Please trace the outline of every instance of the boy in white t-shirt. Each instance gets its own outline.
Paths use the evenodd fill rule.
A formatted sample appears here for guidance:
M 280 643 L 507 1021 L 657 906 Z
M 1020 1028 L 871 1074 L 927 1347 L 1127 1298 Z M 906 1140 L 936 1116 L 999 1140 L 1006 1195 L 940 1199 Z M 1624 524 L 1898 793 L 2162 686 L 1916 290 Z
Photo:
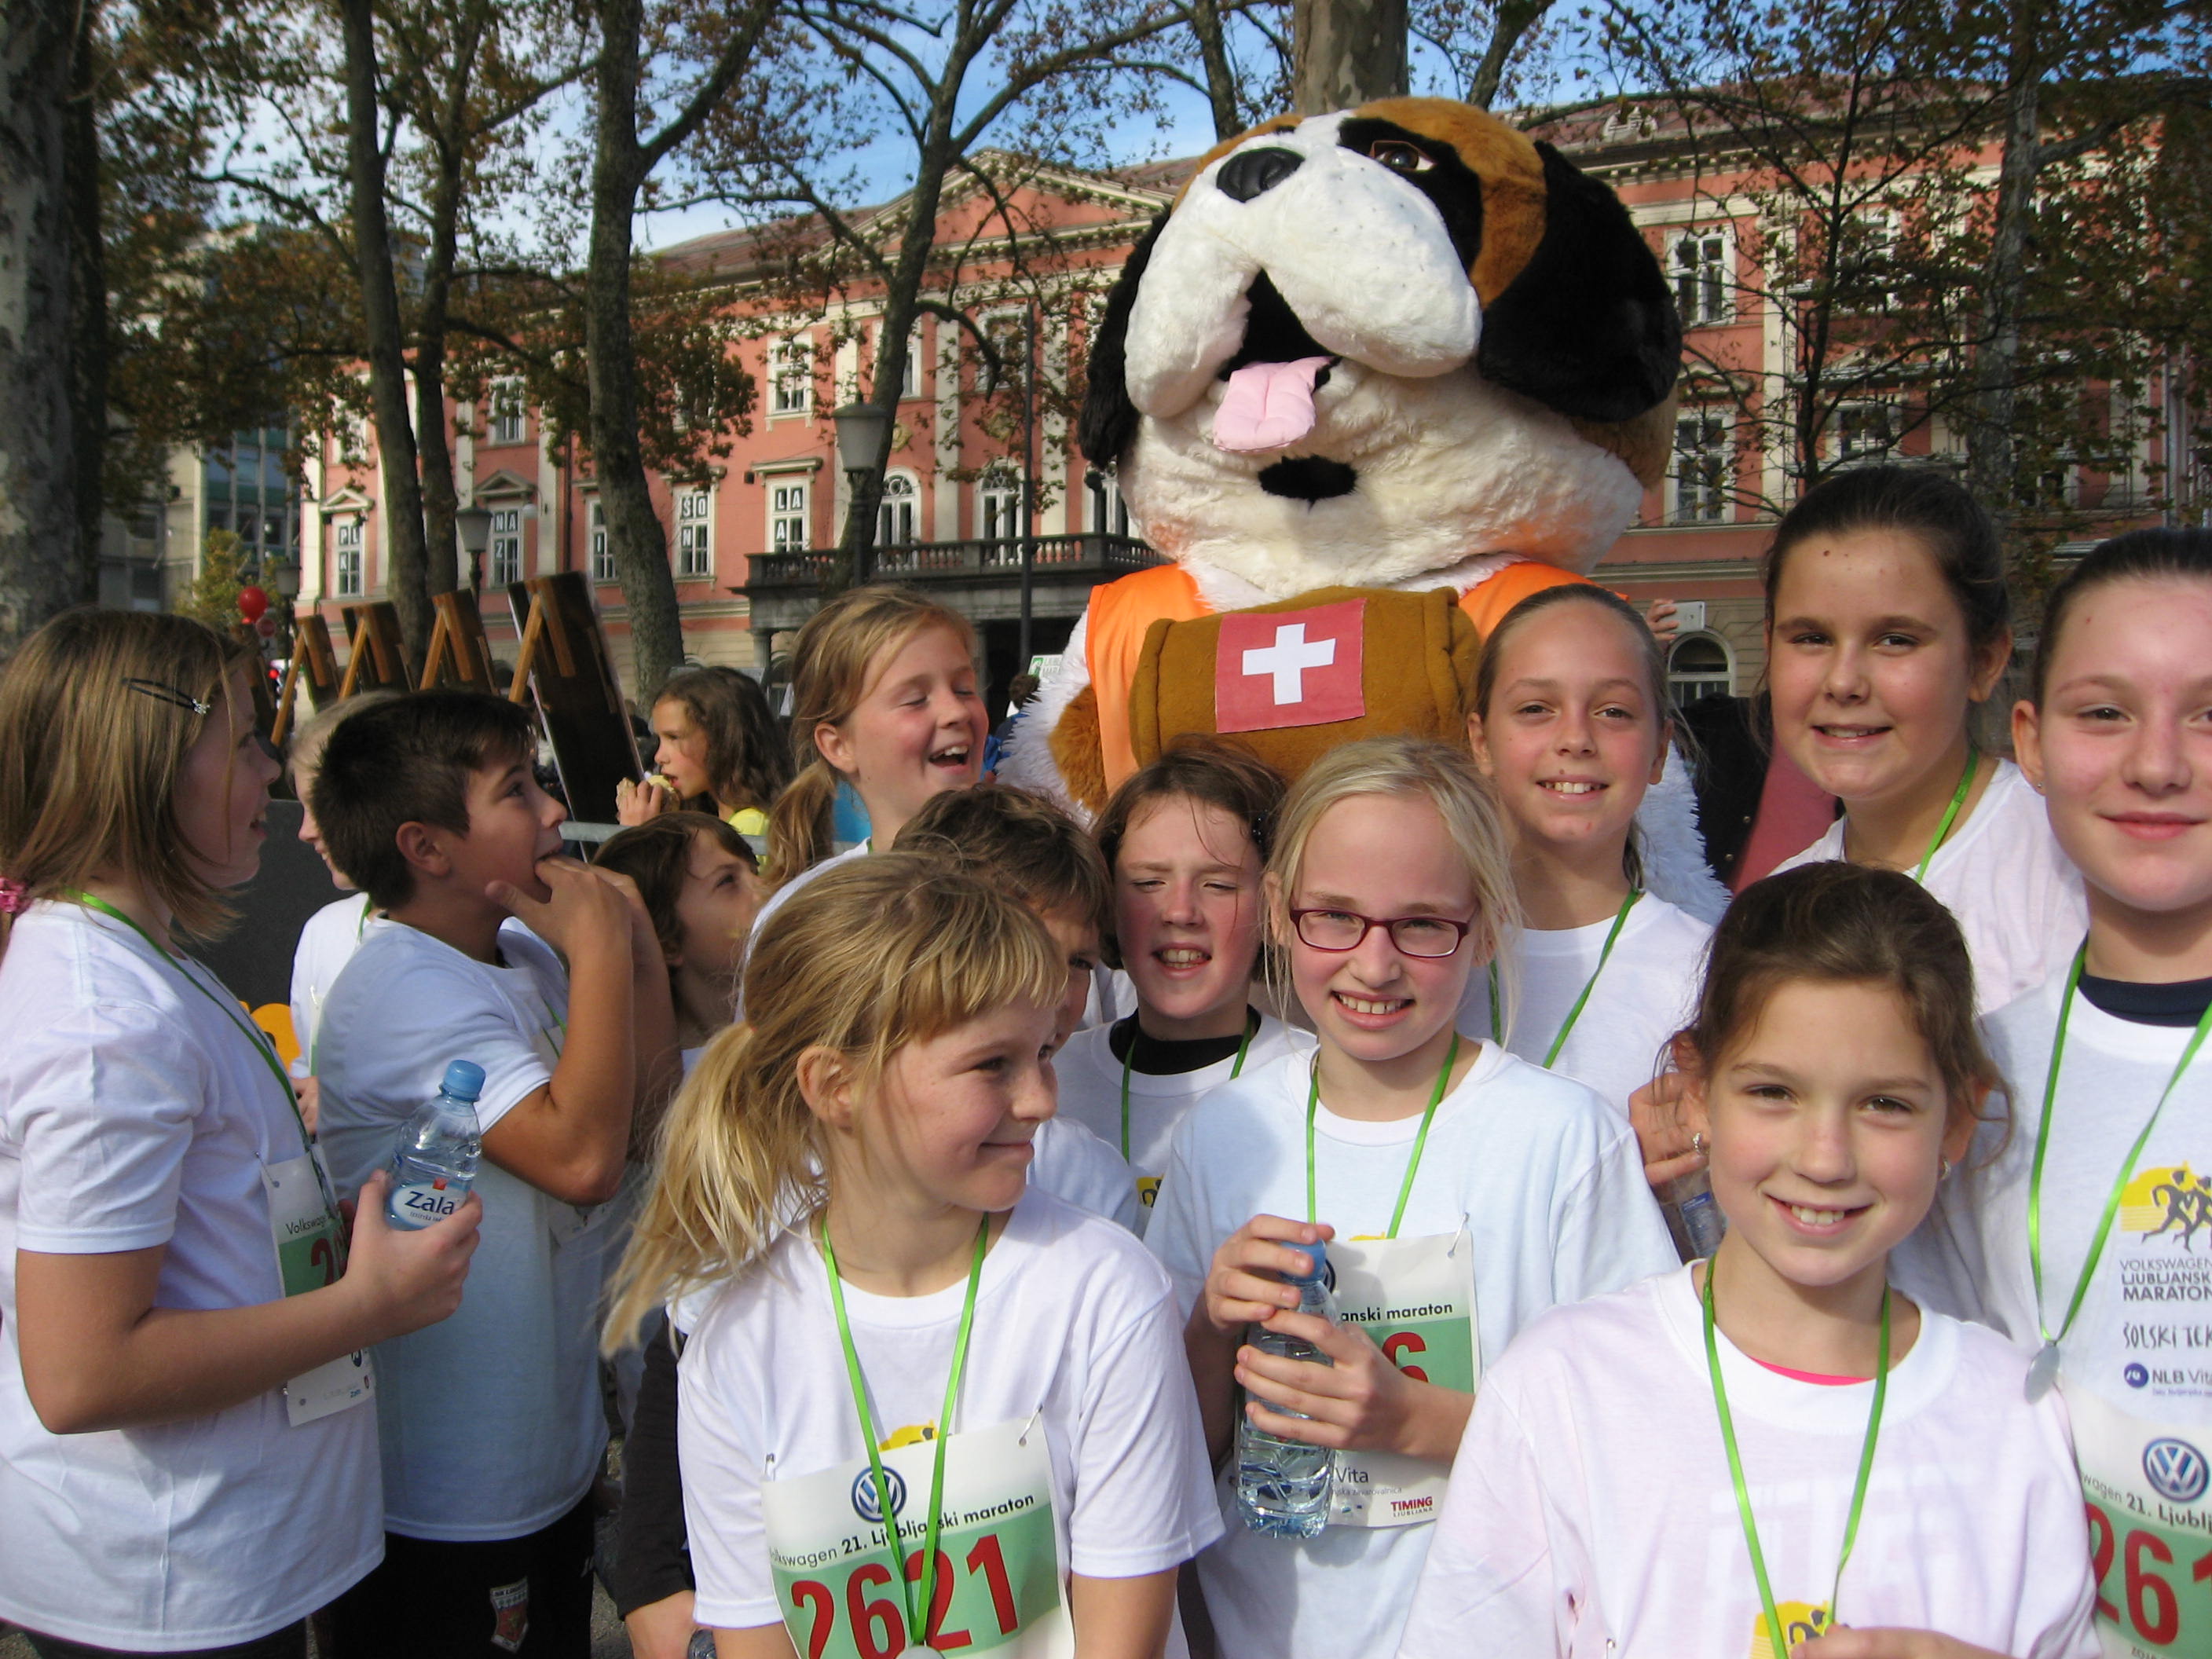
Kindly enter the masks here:
M 334 860 L 391 921 L 366 939 L 330 994 L 322 1020 L 323 1142 L 337 1188 L 349 1194 L 389 1159 L 398 1129 L 431 1097 L 452 1060 L 482 1066 L 483 1240 L 461 1310 L 426 1340 L 402 1339 L 378 1348 L 386 1549 L 385 1563 L 333 1609 L 337 1655 L 483 1653 L 488 1642 L 510 1651 L 581 1655 L 589 1650 L 590 1492 L 605 1440 L 593 1340 L 603 1254 L 596 1236 L 649 1103 L 675 1074 L 674 1035 L 665 969 L 645 911 L 625 879 L 558 858 L 562 810 L 535 782 L 529 717 L 508 702 L 472 694 L 429 692 L 355 716 L 331 738 L 312 802 Z

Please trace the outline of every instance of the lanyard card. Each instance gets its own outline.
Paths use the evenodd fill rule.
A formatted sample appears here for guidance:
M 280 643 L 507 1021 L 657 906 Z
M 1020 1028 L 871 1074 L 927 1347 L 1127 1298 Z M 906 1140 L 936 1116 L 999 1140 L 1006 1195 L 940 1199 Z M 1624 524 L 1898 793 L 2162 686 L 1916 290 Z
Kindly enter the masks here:
M 325 1201 L 321 1182 L 311 1155 L 304 1155 L 260 1168 L 268 1202 L 272 1237 L 284 1296 L 300 1295 L 336 1283 L 343 1270 L 340 1223 Z M 374 1396 L 373 1365 L 363 1350 L 325 1363 L 284 1384 L 288 1420 L 295 1427 L 361 1404 Z

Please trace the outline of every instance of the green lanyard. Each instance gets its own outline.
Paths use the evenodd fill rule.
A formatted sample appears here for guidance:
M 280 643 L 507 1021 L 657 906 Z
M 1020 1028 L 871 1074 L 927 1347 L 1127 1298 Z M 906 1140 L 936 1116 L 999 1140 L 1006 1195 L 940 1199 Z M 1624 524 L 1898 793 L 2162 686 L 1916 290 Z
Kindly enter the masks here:
M 300 1112 L 293 1085 L 264 1034 L 249 1022 L 240 1018 L 233 1003 L 211 991 L 125 912 L 94 895 L 75 890 L 64 897 L 120 922 L 143 940 L 166 964 L 173 969 L 190 986 L 220 1008 L 246 1038 L 278 1084 L 281 1093 L 291 1109 L 306 1152 L 327 1207 L 334 1216 L 337 1207 L 319 1162 L 313 1156 L 312 1141 Z
M 1419 1129 L 1385 1238 L 1395 1240 L 1413 1188 L 1435 1113 L 1444 1095 L 1460 1046 L 1460 1036 L 1455 1032 Z M 1318 1103 L 1318 1056 L 1313 1065 L 1306 1119 L 1306 1174 L 1308 1221 L 1317 1222 L 1316 1164 L 1316 1123 Z
M 824 1214 L 818 1231 L 853 1400 L 868 1453 L 882 1522 L 891 1548 L 907 1613 L 908 1646 L 926 1645 L 930 1635 L 922 1624 L 922 1613 L 932 1607 L 942 1511 L 942 1498 L 947 1442 L 970 1340 L 980 1279 L 988 1244 L 989 1215 L 985 1215 L 979 1224 L 944 1402 L 937 1426 L 922 1571 L 918 1586 L 907 1571 L 907 1559 L 891 1499 L 890 1482 L 878 1449 L 879 1436 L 867 1398 L 866 1382 L 853 1341 L 836 1260 Z
M 2042 1346 L 2031 1363 L 2027 1397 L 2039 1400 L 2054 1382 L 2059 1368 L 2059 1346 L 2078 1315 L 2114 1222 L 2124 1189 L 2170 1097 L 2212 1030 L 2212 1006 L 2201 1017 L 2152 1112 L 2129 1151 L 2110 1189 L 2101 1218 L 2058 1331 L 2054 1335 L 2044 1319 L 2043 1255 L 2040 1231 L 2041 1186 L 2070 1009 L 2086 961 L 2086 941 L 2075 956 L 2066 982 L 2048 1068 L 2028 1190 L 2027 1222 L 2030 1259 Z
M 1123 1057 L 1120 1086 L 1121 1129 L 1121 1152 L 1125 1163 L 1130 1158 L 1130 1087 L 1132 1067 L 1137 1033 L 1133 1031 L 1128 1053 Z M 1257 1022 L 1248 1009 L 1248 1021 L 1237 1050 L 1231 1076 L 1232 1081 L 1240 1076 Z
M 1623 900 L 1601 947 L 1601 956 L 1545 1055 L 1542 1064 L 1547 1070 L 1556 1062 L 1587 1003 L 1623 929 L 1631 909 L 1644 895 L 1642 889 L 1632 889 Z M 1498 971 L 1494 959 L 1488 966 L 1488 990 L 1492 1035 L 1503 1042 Z
M 1970 738 L 1966 767 L 1952 798 L 1917 866 L 1912 873 L 1915 882 L 1923 882 L 1934 857 L 1947 838 L 1960 814 L 1975 777 L 1979 757 L 1978 750 Z
M 1734 1492 L 1775 1656 L 1788 1654 L 1784 1628 L 1776 1606 L 1749 1499 L 1718 1355 L 1714 1297 L 1715 1260 L 1708 1258 L 1702 1303 L 1704 1338 L 1718 1419 L 1730 1469 Z M 1828 1604 L 1830 1628 L 1833 1628 L 1841 1577 L 1854 1547 L 1875 1456 L 1886 1395 L 1891 1340 L 1891 1295 L 1886 1283 L 1881 1301 L 1879 1350 L 1873 1400 L 1841 1549 Z

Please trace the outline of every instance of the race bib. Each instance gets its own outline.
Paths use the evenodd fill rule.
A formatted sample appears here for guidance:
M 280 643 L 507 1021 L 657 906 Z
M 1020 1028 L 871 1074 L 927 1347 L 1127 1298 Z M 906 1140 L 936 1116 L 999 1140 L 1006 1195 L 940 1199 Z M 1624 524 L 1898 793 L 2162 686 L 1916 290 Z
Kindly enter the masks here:
M 312 1157 L 305 1155 L 260 1168 L 283 1294 L 289 1297 L 335 1284 L 343 1271 L 343 1236 L 339 1218 L 328 1208 Z M 288 1420 L 295 1427 L 360 1404 L 374 1396 L 374 1372 L 365 1350 L 329 1361 L 284 1384 Z
M 1475 1298 L 1470 1243 L 1464 1227 L 1458 1233 L 1411 1239 L 1330 1243 L 1327 1258 L 1341 1322 L 1364 1331 L 1390 1361 L 1408 1376 L 1469 1394 L 1474 1392 L 1481 1368 L 1474 1334 Z M 1331 1526 L 1392 1527 L 1432 1521 L 1440 1509 L 1449 1474 L 1449 1466 L 1389 1453 L 1340 1451 L 1337 1455 L 1329 1518 Z
M 1012 1659 L 1074 1659 L 1073 1628 L 1066 1609 L 1053 1506 L 1050 1459 L 1042 1426 L 1034 1419 L 957 1434 L 947 1443 L 942 1516 L 927 1632 L 909 1637 L 902 1595 L 870 1462 L 864 1457 L 818 1474 L 764 1484 L 762 1500 L 774 1580 L 787 1628 L 800 1659 L 893 1659 L 920 1641 L 943 1654 L 994 1651 Z M 934 1441 L 925 1437 L 881 1454 L 908 1580 L 918 1587 L 923 1576 Z
M 2120 1411 L 2083 1386 L 2068 1387 L 2063 1380 L 2082 1481 L 2097 1585 L 2096 1627 L 2107 1659 L 2199 1659 L 2212 1650 L 2212 1435 L 2197 1428 L 2179 1434 Z

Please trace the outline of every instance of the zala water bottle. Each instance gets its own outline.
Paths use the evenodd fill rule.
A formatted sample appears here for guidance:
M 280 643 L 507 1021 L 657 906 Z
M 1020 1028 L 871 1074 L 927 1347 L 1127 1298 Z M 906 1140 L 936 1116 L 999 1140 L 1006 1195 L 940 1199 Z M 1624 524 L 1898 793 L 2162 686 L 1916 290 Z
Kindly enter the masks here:
M 1240 1412 L 1237 1432 L 1237 1508 L 1247 1528 L 1267 1535 L 1302 1540 L 1320 1534 L 1327 1524 L 1334 1462 L 1334 1454 L 1328 1449 L 1277 1437 L 1258 1429 Z M 1308 1276 L 1285 1275 L 1285 1281 L 1301 1291 L 1298 1312 L 1316 1315 L 1335 1323 L 1339 1314 L 1328 1285 L 1325 1248 L 1319 1243 L 1293 1247 L 1309 1255 L 1311 1266 Z M 1254 1325 L 1247 1329 L 1249 1344 L 1267 1354 L 1327 1364 L 1333 1363 L 1307 1341 Z M 1277 1407 L 1279 1415 L 1302 1416 Z
M 440 1093 L 406 1123 L 394 1148 L 387 1215 L 392 1226 L 412 1230 L 428 1226 L 455 1212 L 469 1192 L 481 1158 L 481 1134 L 475 1107 L 485 1079 L 482 1067 L 465 1060 L 454 1060 L 447 1067 Z

